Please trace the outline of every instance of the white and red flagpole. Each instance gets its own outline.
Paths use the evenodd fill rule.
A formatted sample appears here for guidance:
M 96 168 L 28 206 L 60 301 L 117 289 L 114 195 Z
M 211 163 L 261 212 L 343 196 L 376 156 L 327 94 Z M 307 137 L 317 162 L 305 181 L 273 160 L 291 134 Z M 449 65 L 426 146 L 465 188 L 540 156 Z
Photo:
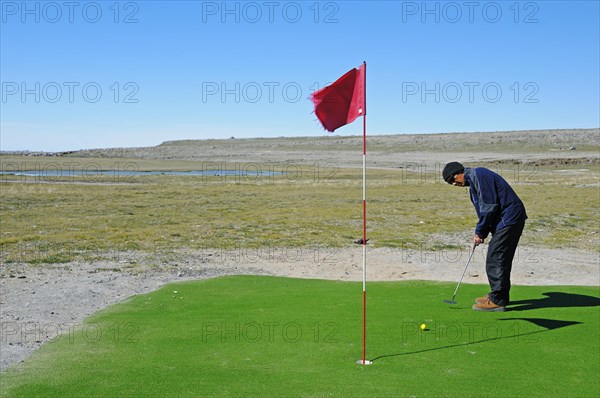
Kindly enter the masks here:
M 362 240 L 363 252 L 363 286 L 362 333 L 362 359 L 356 362 L 364 365 L 372 363 L 366 359 L 366 255 L 367 251 L 366 222 L 366 98 L 366 61 L 361 67 L 352 69 L 333 83 L 313 93 L 311 98 L 315 107 L 315 114 L 326 130 L 332 132 L 342 126 L 352 122 L 358 117 L 363 116 L 363 198 L 362 202 L 363 212 Z M 362 72 L 362 83 L 360 81 Z
M 367 294 L 366 289 L 367 265 L 366 259 L 367 249 L 366 224 L 366 212 L 367 208 L 366 193 L 366 113 L 366 62 L 363 62 L 364 69 L 363 78 L 364 95 L 363 104 L 363 157 L 363 177 L 362 181 L 363 189 L 362 206 L 363 210 L 362 237 L 363 278 L 363 282 L 362 286 L 363 290 L 362 305 L 362 363 L 364 365 L 372 363 L 366 359 L 366 298 Z

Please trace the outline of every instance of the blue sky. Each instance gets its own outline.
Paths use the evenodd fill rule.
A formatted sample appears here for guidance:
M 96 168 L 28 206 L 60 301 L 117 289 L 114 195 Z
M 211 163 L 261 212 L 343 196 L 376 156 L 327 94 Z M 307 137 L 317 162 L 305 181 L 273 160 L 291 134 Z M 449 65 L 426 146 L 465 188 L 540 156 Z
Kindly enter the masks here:
M 241 137 L 327 136 L 314 115 L 309 95 L 366 60 L 367 64 L 367 134 L 384 134 L 600 127 L 599 1 L 480 2 L 406 1 L 111 1 L 1 1 L 1 150 L 57 150 L 108 147 L 147 146 L 170 140 Z M 334 132 L 341 135 L 362 134 L 362 123 L 357 121 Z

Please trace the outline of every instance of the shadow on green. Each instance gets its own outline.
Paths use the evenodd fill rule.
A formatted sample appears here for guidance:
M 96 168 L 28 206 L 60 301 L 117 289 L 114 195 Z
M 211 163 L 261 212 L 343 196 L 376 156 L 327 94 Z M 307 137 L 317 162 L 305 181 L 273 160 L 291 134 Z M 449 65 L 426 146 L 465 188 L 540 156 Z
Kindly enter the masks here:
M 561 292 L 547 292 L 543 294 L 546 298 L 539 298 L 515 301 L 511 303 L 511 311 L 521 311 L 545 308 L 579 307 L 596 307 L 600 306 L 600 298 L 585 295 Z

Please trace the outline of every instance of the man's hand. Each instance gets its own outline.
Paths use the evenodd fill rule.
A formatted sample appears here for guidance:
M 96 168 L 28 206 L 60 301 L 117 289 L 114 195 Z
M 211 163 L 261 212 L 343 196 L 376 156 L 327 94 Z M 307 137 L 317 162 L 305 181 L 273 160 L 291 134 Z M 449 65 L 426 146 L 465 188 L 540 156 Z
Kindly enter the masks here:
M 483 239 L 477 235 L 474 235 L 473 240 L 474 245 L 477 246 L 484 243 L 484 239 Z

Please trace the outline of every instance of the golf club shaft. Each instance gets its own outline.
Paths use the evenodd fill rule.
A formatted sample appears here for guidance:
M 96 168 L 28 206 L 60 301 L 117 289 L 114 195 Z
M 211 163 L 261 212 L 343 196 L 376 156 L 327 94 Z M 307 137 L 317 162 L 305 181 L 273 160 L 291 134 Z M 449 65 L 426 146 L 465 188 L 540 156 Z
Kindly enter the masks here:
M 472 258 L 474 253 L 475 247 L 476 249 L 476 244 L 473 244 L 472 250 L 471 251 L 467 262 L 461 277 L 457 285 L 453 295 L 452 301 L 454 301 L 456 295 L 460 285 Z

